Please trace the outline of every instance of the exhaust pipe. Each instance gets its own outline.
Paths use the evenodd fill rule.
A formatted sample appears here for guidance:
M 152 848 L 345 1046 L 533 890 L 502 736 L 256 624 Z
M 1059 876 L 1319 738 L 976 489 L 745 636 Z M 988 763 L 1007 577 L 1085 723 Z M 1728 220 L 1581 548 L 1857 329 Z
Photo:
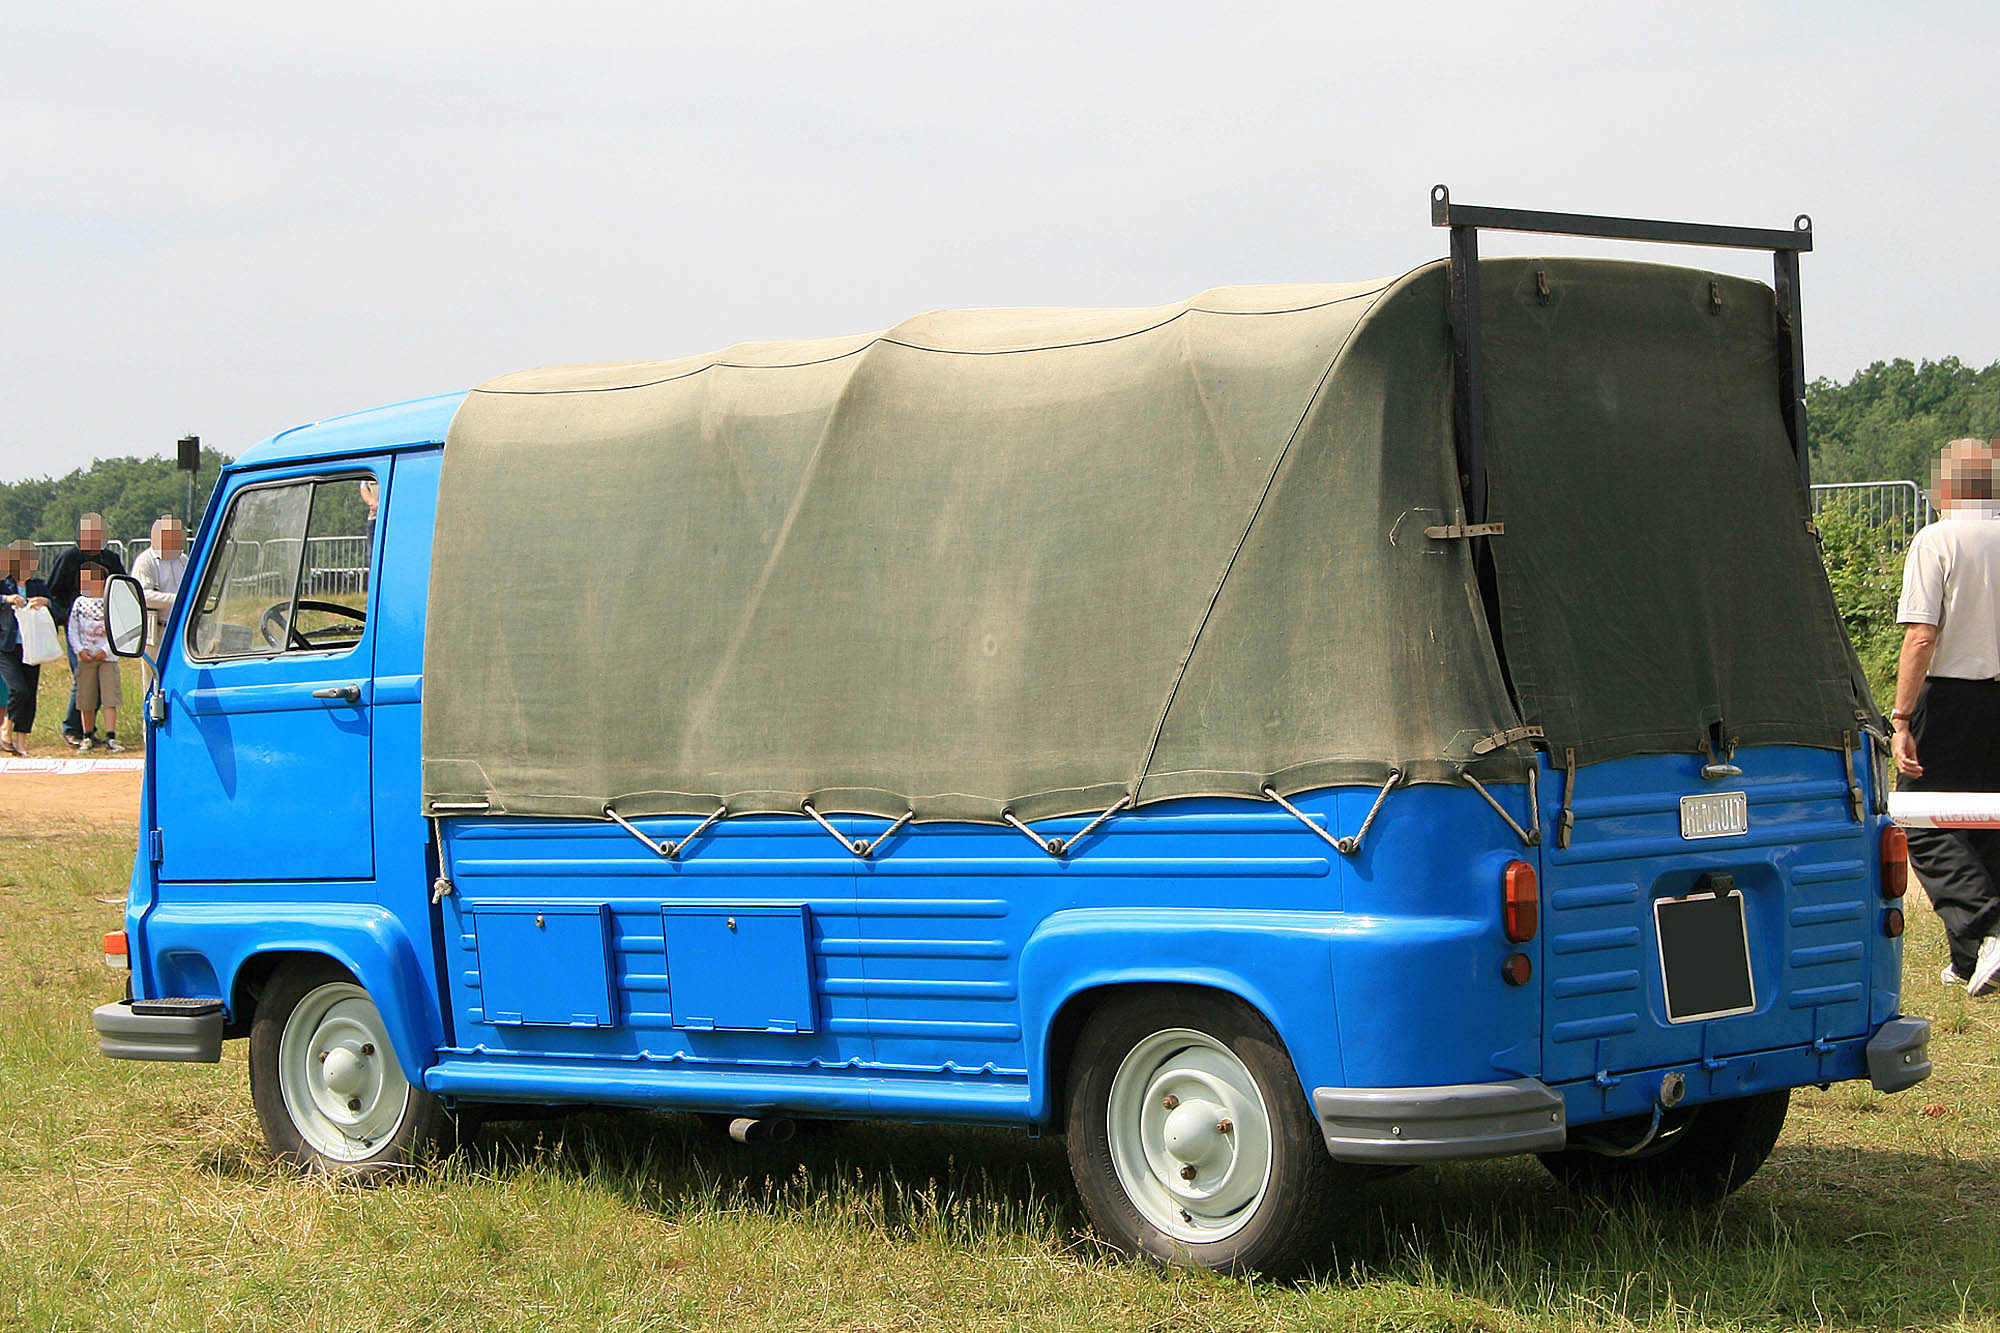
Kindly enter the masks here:
M 735 1141 L 742 1144 L 785 1143 L 794 1136 L 796 1126 L 791 1119 L 784 1117 L 768 1117 L 764 1118 L 738 1117 L 731 1121 L 728 1128 L 729 1137 Z

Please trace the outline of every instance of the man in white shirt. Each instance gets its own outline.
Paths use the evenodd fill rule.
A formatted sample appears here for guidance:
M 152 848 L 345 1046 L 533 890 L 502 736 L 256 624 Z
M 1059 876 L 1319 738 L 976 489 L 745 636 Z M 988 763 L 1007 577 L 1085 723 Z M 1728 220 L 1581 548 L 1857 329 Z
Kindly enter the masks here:
M 1966 439 L 1949 443 L 1939 461 L 1937 492 L 1943 517 L 1918 533 L 1907 554 L 1897 619 L 1905 628 L 1891 719 L 1900 790 L 2000 792 L 2000 499 L 1995 496 L 1996 456 L 1988 442 Z M 1910 830 L 1909 855 L 1947 932 L 1951 958 L 1941 977 L 1948 985 L 1963 981 L 1972 995 L 2000 989 L 2000 830 Z
M 181 586 L 187 567 L 184 526 L 176 517 L 163 516 L 153 524 L 149 546 L 135 561 L 132 572 L 144 591 L 148 612 L 148 646 L 159 652 L 166 620 Z M 151 666 L 141 658 L 146 691 L 150 692 L 154 678 Z

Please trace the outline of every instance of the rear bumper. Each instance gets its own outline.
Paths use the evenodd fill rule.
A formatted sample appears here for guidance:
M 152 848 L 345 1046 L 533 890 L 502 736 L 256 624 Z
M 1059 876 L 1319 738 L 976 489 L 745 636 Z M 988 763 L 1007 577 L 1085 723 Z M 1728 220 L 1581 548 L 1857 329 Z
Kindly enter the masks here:
M 1875 1089 L 1887 1094 L 1902 1091 L 1928 1078 L 1933 1069 L 1928 1053 L 1929 1019 L 1905 1016 L 1886 1021 L 1868 1042 L 1865 1050 L 1869 1079 Z
M 1331 1156 L 1350 1162 L 1403 1164 L 1551 1151 L 1564 1147 L 1566 1136 L 1564 1097 L 1536 1079 L 1525 1078 L 1496 1083 L 1375 1089 L 1317 1088 L 1311 1096 Z
M 133 1001 L 122 1001 L 98 1006 L 91 1014 L 101 1054 L 109 1058 L 214 1063 L 220 1059 L 225 1017 L 221 999 L 138 1001 L 141 1012 L 134 1012 Z

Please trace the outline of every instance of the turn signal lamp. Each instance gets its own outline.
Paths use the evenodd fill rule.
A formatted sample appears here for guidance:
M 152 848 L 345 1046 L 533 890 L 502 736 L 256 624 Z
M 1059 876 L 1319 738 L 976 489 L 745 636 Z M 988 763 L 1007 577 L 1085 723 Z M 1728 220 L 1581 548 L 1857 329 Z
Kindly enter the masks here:
M 1506 865 L 1503 882 L 1503 921 L 1506 937 L 1509 941 L 1519 943 L 1531 940 L 1537 934 L 1539 923 L 1539 896 L 1537 872 L 1531 863 L 1517 860 Z
M 129 954 L 126 934 L 123 930 L 105 934 L 103 938 L 105 967 L 120 970 L 129 970 Z
M 1883 898 L 1893 900 L 1902 898 L 1906 892 L 1908 877 L 1908 845 L 1907 836 L 1903 828 L 1891 823 L 1881 831 L 1880 854 L 1882 875 L 1881 892 Z

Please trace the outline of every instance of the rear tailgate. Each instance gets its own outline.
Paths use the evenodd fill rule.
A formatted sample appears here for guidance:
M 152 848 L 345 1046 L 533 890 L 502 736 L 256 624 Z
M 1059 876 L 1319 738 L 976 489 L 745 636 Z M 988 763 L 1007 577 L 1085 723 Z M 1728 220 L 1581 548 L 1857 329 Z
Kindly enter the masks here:
M 1877 912 L 1870 824 L 1855 821 L 1843 758 L 1826 750 L 1773 746 L 1740 751 L 1733 758 L 1742 775 L 1704 781 L 1700 756 L 1642 755 L 1582 767 L 1577 774 L 1570 845 L 1557 846 L 1557 810 L 1549 811 L 1544 860 L 1544 1080 L 1557 1083 L 1858 1036 L 1868 1027 L 1868 950 Z M 1740 892 L 1749 964 L 1750 1011 L 1713 1018 L 1690 1017 L 1684 993 L 1679 1022 L 1670 1017 L 1656 904 L 1726 887 Z M 1696 817 L 1683 833 L 1683 797 L 1722 797 L 1741 792 L 1747 831 L 1731 833 L 1727 799 L 1703 803 L 1725 813 Z M 1716 961 L 1727 976 L 1726 940 L 1709 956 L 1675 952 L 1675 968 Z

